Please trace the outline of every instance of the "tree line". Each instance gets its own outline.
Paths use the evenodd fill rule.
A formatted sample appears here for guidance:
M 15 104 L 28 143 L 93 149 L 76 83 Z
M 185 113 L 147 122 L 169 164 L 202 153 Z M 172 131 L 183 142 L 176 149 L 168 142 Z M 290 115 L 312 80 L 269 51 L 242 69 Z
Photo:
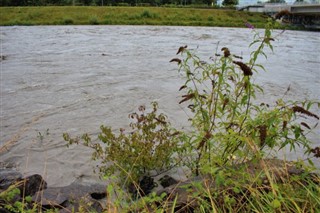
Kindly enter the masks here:
M 174 5 L 200 5 L 217 6 L 219 0 L 0 0 L 0 6 L 73 6 L 71 5 L 78 6 L 115 6 L 119 5 L 128 6 L 151 6 Z M 237 5 L 239 2 L 239 0 L 223 0 L 221 5 L 228 6 Z M 268 3 L 286 3 L 286 0 L 269 0 Z M 307 0 L 296 0 L 296 2 L 304 2 Z M 317 0 L 311 0 L 311 2 L 317 2 Z M 257 1 L 262 2 L 263 1 Z
M 217 6 L 217 0 L 0 0 L 0 6 L 73 6 L 115 6 L 120 5 L 126 6 L 124 5 L 131 6 L 151 6 L 174 5 L 200 5 Z M 221 2 L 224 5 L 237 5 L 239 0 L 225 0 Z

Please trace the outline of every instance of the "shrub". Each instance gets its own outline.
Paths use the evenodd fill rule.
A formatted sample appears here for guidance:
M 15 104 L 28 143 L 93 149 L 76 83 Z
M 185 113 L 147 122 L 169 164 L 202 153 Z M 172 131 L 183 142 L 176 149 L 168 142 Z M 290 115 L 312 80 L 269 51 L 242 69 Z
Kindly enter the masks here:
M 68 25 L 72 25 L 74 22 L 72 18 L 64 18 L 62 22 L 62 24 Z
M 210 22 L 214 21 L 214 18 L 211 16 L 210 16 L 206 19 Z
M 186 163 L 197 174 L 201 173 L 199 169 L 211 167 L 222 166 L 228 163 L 237 163 L 256 158 L 262 158 L 270 151 L 279 150 L 288 145 L 292 151 L 298 146 L 303 148 L 309 153 L 311 149 L 311 143 L 306 136 L 312 129 L 310 125 L 296 118 L 303 116 L 318 120 L 318 116 L 308 110 L 318 102 L 309 101 L 285 103 L 282 99 L 276 101 L 274 108 L 265 103 L 253 103 L 257 92 L 263 92 L 262 88 L 254 82 L 254 77 L 260 70 L 264 70 L 263 66 L 257 63 L 258 56 L 266 56 L 263 50 L 267 47 L 273 50 L 272 43 L 274 39 L 271 35 L 270 25 L 262 37 L 257 31 L 250 46 L 257 48 L 251 54 L 249 62 L 243 62 L 241 57 L 231 53 L 228 47 L 224 47 L 212 57 L 210 62 L 204 62 L 196 55 L 195 50 L 189 50 L 185 47 L 180 47 L 178 53 L 182 55 L 182 59 L 176 58 L 171 61 L 178 62 L 179 72 L 183 73 L 186 80 L 179 90 L 185 92 L 179 104 L 186 104 L 194 114 L 190 120 L 194 131 L 185 133 L 183 145 L 185 145 L 183 156 L 190 158 Z
M 140 15 L 141 18 L 146 18 L 150 19 L 159 17 L 160 16 L 156 13 L 153 13 L 148 10 L 144 10 Z
M 93 148 L 94 151 L 92 157 L 95 160 L 100 160 L 102 164 L 99 167 L 100 174 L 106 177 L 119 173 L 122 181 L 129 177 L 129 182 L 138 181 L 139 177 L 146 175 L 153 171 L 160 172 L 171 167 L 174 164 L 173 155 L 177 150 L 178 144 L 178 132 L 171 128 L 166 116 L 162 113 L 158 114 L 157 112 L 158 106 L 156 102 L 152 102 L 153 110 L 147 114 L 144 106 L 140 106 L 138 112 L 130 114 L 129 118 L 134 121 L 130 122 L 131 132 L 120 128 L 120 134 L 118 135 L 114 134 L 110 127 L 100 126 L 101 132 L 98 137 L 100 143 L 94 143 L 91 139 L 88 134 L 84 134 L 82 137 L 86 146 Z M 79 138 L 72 139 L 66 132 L 63 138 L 69 143 L 67 144 L 79 143 Z
M 89 24 L 94 25 L 99 25 L 99 21 L 98 21 L 97 17 L 93 16 L 95 17 L 91 17 L 89 20 Z

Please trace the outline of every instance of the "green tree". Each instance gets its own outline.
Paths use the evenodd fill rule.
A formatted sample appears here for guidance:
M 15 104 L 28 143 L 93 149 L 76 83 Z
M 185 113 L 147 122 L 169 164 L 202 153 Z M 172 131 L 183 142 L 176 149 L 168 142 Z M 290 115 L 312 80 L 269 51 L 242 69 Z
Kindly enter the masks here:
M 222 4 L 225 6 L 233 6 L 238 4 L 238 0 L 224 0 Z
M 286 3 L 286 1 L 284 0 L 270 0 L 266 3 Z

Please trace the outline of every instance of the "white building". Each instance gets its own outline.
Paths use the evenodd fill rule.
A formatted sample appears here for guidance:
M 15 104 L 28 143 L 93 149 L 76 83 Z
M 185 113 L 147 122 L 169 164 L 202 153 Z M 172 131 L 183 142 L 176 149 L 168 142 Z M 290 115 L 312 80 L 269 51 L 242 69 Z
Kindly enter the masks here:
M 257 2 L 265 2 L 268 0 L 238 0 L 239 2 L 238 6 L 254 5 L 259 3 Z M 223 1 L 224 0 L 217 0 L 217 4 L 221 6 Z
M 268 1 L 269 0 L 238 0 L 239 2 L 238 6 L 240 7 L 250 5 L 255 5 L 259 3 L 264 3 Z M 304 2 L 309 3 L 314 3 L 319 4 L 320 2 L 320 0 L 304 0 Z M 296 2 L 296 0 L 285 0 L 287 4 L 292 4 Z M 217 4 L 221 6 L 222 6 L 222 4 L 223 0 L 217 0 Z

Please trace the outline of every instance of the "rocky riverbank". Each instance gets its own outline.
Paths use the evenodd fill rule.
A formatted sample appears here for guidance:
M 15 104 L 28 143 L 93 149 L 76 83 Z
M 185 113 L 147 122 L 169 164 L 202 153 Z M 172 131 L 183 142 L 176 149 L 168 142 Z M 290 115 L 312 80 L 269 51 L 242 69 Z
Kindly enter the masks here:
M 74 211 L 78 212 L 80 208 L 84 208 L 89 212 L 93 211 L 98 212 L 103 212 L 103 207 L 101 200 L 106 197 L 106 186 L 99 184 L 85 184 L 80 182 L 76 182 L 64 187 L 50 187 L 40 174 L 36 174 L 25 177 L 13 168 L 0 168 L 0 212 L 10 212 L 14 211 L 7 206 L 19 209 L 18 203 L 28 203 L 26 207 L 22 207 L 27 209 L 37 207 L 38 211 L 42 210 L 57 209 L 61 212 L 70 212 Z
M 166 208 L 174 211 L 185 212 L 191 212 L 200 206 L 199 198 L 204 199 L 208 199 L 208 194 L 203 193 L 204 188 L 214 193 L 222 194 L 226 191 L 230 191 L 233 196 L 243 196 L 243 193 L 250 193 L 247 186 L 253 187 L 261 191 L 266 191 L 271 190 L 270 185 L 286 183 L 296 184 L 293 177 L 298 177 L 300 182 L 303 177 L 304 182 L 311 181 L 316 184 L 320 184 L 320 179 L 318 174 L 308 172 L 300 168 L 294 163 L 276 159 L 266 159 L 259 161 L 251 161 L 226 168 L 219 168 L 216 174 L 202 176 L 192 177 L 184 181 L 175 179 L 168 175 L 163 175 L 155 177 L 145 176 L 141 178 L 138 184 L 131 184 L 125 191 L 131 194 L 132 200 L 136 203 L 142 197 L 152 192 L 166 200 L 167 205 Z M 25 202 L 27 196 L 32 198 L 30 201 L 30 208 L 36 206 L 40 210 L 56 209 L 60 212 L 77 212 L 81 209 L 90 212 L 102 212 L 106 207 L 107 185 L 94 183 L 90 184 L 85 184 L 80 182 L 76 182 L 64 187 L 54 187 L 48 186 L 46 182 L 40 175 L 36 174 L 26 177 L 11 167 L 6 167 L 3 166 L 0 170 L 0 206 L 0 212 L 10 212 L 6 205 L 13 205 L 17 202 Z M 217 183 L 217 176 L 220 171 L 231 171 L 237 175 L 230 176 L 226 182 L 235 182 L 242 181 L 243 185 L 237 191 L 224 184 Z M 10 201 L 6 195 L 13 187 L 19 189 L 19 193 L 15 194 Z

